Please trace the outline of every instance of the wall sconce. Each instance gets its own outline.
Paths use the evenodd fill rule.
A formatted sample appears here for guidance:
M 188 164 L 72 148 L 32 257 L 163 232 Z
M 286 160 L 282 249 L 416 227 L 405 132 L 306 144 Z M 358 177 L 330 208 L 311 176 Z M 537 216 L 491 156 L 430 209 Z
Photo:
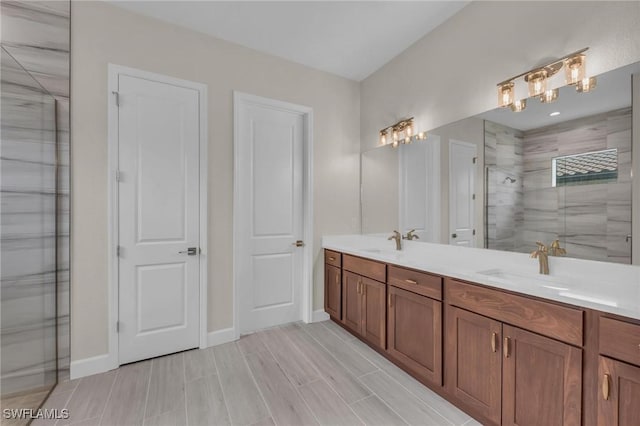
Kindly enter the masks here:
M 399 146 L 399 144 L 409 144 L 414 141 L 426 139 L 426 132 L 420 132 L 415 135 L 415 130 L 414 117 L 402 120 L 392 125 L 384 128 L 379 132 L 380 138 L 380 145 L 385 145 L 390 144 L 395 148 Z M 393 139 L 389 142 L 387 137 L 391 133 Z
M 530 97 L 539 97 L 539 100 L 544 103 L 549 103 L 558 99 L 559 93 L 559 89 L 555 87 L 547 88 L 550 78 L 555 75 L 564 67 L 565 69 L 565 81 L 567 85 L 576 85 L 576 90 L 581 93 L 587 93 L 595 88 L 597 82 L 595 77 L 586 78 L 586 55 L 584 54 L 589 48 L 584 48 L 545 65 L 520 74 L 498 84 L 498 105 L 501 107 L 509 107 L 515 112 L 523 111 L 526 107 L 526 100 L 515 100 L 515 87 L 516 81 L 522 77 L 528 86 L 528 93 Z

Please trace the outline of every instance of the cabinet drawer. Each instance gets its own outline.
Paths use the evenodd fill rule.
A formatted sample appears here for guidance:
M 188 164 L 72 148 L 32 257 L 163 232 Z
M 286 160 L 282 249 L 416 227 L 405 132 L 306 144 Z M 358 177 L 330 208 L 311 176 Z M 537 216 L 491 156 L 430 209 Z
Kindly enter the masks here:
M 640 325 L 633 324 L 601 316 L 599 324 L 599 345 L 600 353 L 608 356 L 640 366 Z
M 369 278 L 382 282 L 386 282 L 386 264 L 345 254 L 343 257 L 343 267 L 344 269 Z
M 442 300 L 442 279 L 441 277 L 400 267 L 389 265 L 388 274 L 388 284 L 438 300 Z
M 325 263 L 336 267 L 340 268 L 342 264 L 342 255 L 341 253 L 325 249 Z
M 445 295 L 448 303 L 506 323 L 578 346 L 583 346 L 583 311 L 512 294 L 450 279 L 446 279 L 445 284 Z

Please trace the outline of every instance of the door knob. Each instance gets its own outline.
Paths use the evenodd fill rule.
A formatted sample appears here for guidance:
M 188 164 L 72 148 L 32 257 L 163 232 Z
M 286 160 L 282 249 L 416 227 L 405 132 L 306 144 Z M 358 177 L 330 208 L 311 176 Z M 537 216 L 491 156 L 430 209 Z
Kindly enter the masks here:
M 293 245 L 297 247 L 304 247 L 305 244 L 304 243 L 302 240 L 297 240 Z
M 190 256 L 192 256 L 197 255 L 197 251 L 198 251 L 196 247 L 190 247 L 186 250 L 180 251 L 177 253 L 182 254 L 186 254 Z

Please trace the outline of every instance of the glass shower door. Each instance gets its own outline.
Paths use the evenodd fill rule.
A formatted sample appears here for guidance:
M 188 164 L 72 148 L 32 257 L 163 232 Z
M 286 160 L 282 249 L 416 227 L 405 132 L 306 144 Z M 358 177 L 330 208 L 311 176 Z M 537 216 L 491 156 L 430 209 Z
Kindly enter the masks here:
M 1 65 L 0 192 L 1 202 L 0 245 L 1 359 L 2 408 L 38 408 L 57 381 L 56 284 L 56 106 L 54 98 L 37 83 L 6 51 L 2 48 Z M 28 419 L 7 422 L 11 424 L 24 424 Z

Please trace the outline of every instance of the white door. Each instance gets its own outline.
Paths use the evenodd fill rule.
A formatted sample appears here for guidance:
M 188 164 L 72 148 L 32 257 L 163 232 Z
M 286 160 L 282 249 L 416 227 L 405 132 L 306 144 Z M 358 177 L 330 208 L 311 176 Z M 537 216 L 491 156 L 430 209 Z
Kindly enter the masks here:
M 236 185 L 236 195 L 238 203 L 236 213 L 236 277 L 239 332 L 244 333 L 301 319 L 301 304 L 303 260 L 303 248 L 296 246 L 296 241 L 303 241 L 303 160 L 305 121 L 302 113 L 279 108 L 268 104 L 238 99 L 236 107 Z
M 411 230 L 415 230 L 415 235 L 419 236 L 419 241 L 440 243 L 440 194 L 439 190 L 440 174 L 440 137 L 436 135 L 428 135 L 427 139 L 407 145 L 399 145 L 399 157 L 400 165 L 399 169 L 400 177 L 399 203 L 400 231 L 404 234 Z
M 474 221 L 475 187 L 475 171 L 476 145 L 454 140 L 450 140 L 449 149 L 449 204 L 450 208 L 449 215 L 450 244 L 454 245 L 475 247 L 475 225 Z
M 118 75 L 119 106 L 118 115 L 119 182 L 118 186 L 119 234 L 119 360 L 121 364 L 197 347 L 199 343 L 199 93 L 193 89 L 123 74 Z

